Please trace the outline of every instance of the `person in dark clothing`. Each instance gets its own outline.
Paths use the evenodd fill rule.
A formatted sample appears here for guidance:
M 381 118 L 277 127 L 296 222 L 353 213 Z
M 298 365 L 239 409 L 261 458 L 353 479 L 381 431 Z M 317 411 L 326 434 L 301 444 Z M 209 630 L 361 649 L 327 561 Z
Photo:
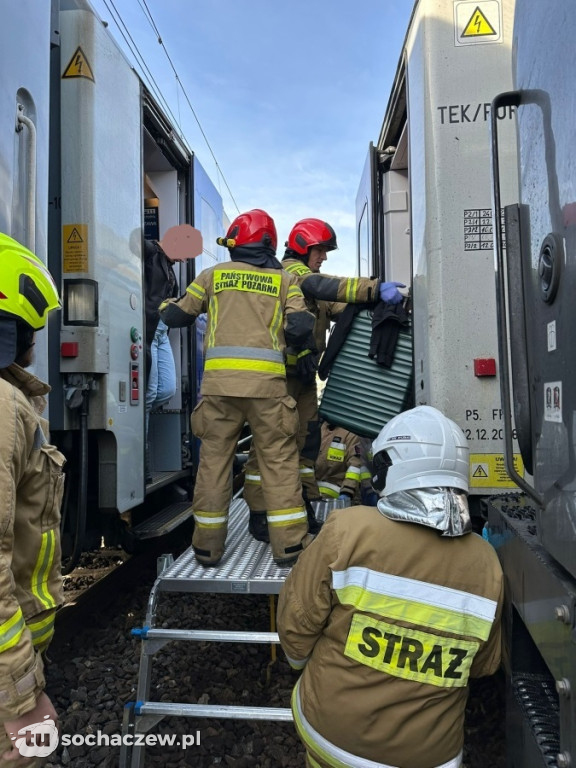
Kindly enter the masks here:
M 163 250 L 161 242 L 146 239 L 144 254 L 145 302 L 146 329 L 145 334 L 146 360 L 146 438 L 148 434 L 149 417 L 151 410 L 168 402 L 176 392 L 176 372 L 174 359 L 168 335 L 168 327 L 160 318 L 158 309 L 161 303 L 169 298 L 178 297 L 178 286 L 173 267 L 173 262 Z M 152 478 L 149 456 L 149 446 L 146 442 L 146 479 L 149 483 Z

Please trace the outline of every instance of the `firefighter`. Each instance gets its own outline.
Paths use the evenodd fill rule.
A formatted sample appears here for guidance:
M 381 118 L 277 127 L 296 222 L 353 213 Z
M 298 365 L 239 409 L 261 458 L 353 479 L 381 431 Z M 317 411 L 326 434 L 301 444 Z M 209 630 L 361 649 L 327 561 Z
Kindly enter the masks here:
M 179 327 L 193 323 L 200 313 L 207 312 L 207 327 L 205 339 L 205 363 L 201 389 L 202 398 L 192 414 L 192 431 L 201 441 L 200 458 L 193 499 L 195 526 L 192 543 L 198 561 L 207 566 L 217 564 L 224 552 L 231 488 L 230 477 L 237 443 L 245 422 L 249 423 L 262 472 L 262 489 L 266 504 L 273 558 L 281 566 L 292 564 L 310 540 L 298 469 L 298 452 L 296 442 L 298 419 L 295 400 L 287 393 L 285 366 L 285 343 L 300 345 L 311 335 L 314 322 L 296 280 L 285 272 L 275 257 L 277 238 L 274 220 L 264 211 L 256 209 L 238 216 L 230 226 L 226 237 L 217 241 L 229 248 L 231 260 L 203 271 L 188 287 L 183 297 L 164 301 L 159 312 L 166 325 Z
M 421 768 L 457 768 L 461 766 L 468 679 L 495 673 L 500 663 L 503 574 L 496 554 L 488 542 L 472 532 L 467 500 L 469 463 L 466 437 L 457 425 L 431 406 L 419 406 L 392 418 L 373 443 L 374 460 L 372 484 L 380 495 L 377 507 L 360 506 L 332 511 L 318 536 L 287 577 L 279 597 L 278 630 L 281 644 L 293 669 L 304 670 L 293 691 L 292 706 L 297 731 L 307 750 L 308 766 L 331 768 L 347 766 Z
M 361 438 L 354 433 L 344 428 L 322 421 L 321 426 L 321 445 L 315 465 L 315 473 L 320 494 L 323 500 L 341 499 L 341 500 L 367 503 L 373 491 L 370 484 L 371 474 L 366 464 Z
M 62 496 L 64 456 L 48 442 L 48 422 L 41 416 L 49 386 L 25 370 L 32 362 L 36 331 L 44 327 L 50 311 L 60 307 L 58 293 L 51 276 L 39 259 L 27 249 L 5 234 L 0 234 L 0 406 L 2 414 L 2 429 L 0 439 L 0 722 L 0 765 L 4 768 L 37 765 L 36 761 L 22 756 L 15 741 L 21 738 L 20 729 L 42 722 L 44 736 L 49 730 L 55 739 L 57 715 L 51 701 L 44 692 L 45 683 L 41 653 L 46 649 L 52 637 L 56 609 L 62 602 L 60 531 L 60 505 Z
M 327 252 L 337 249 L 337 239 L 334 230 L 328 223 L 316 218 L 307 218 L 295 223 L 289 235 L 282 263 L 283 268 L 297 278 L 305 297 L 308 308 L 316 318 L 313 340 L 303 350 L 288 349 L 288 390 L 298 404 L 299 421 L 298 446 L 300 453 L 300 472 L 311 530 L 314 534 L 319 528 L 310 502 L 320 499 L 314 468 L 320 445 L 320 424 L 318 414 L 318 395 L 316 381 L 316 372 L 319 359 L 326 346 L 326 335 L 331 323 L 345 308 L 348 303 L 376 302 L 381 299 L 391 303 L 398 303 L 404 300 L 397 287 L 405 287 L 402 283 L 384 283 L 377 279 L 337 277 L 319 273 L 320 267 L 327 257 Z M 251 451 L 245 469 L 244 497 L 250 509 L 250 530 L 255 539 L 268 541 L 265 504 L 261 491 L 261 479 L 254 451 Z

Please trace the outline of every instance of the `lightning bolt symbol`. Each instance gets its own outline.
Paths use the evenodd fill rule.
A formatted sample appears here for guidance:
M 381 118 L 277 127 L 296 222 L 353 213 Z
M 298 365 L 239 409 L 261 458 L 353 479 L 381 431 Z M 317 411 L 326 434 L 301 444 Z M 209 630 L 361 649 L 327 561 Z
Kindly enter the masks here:
M 80 54 L 79 53 L 76 57 L 75 64 L 77 68 L 79 73 L 81 73 L 82 65 L 83 65 L 82 58 Z
M 475 19 L 473 22 L 477 29 L 477 32 L 479 35 L 480 31 L 480 27 L 482 19 L 481 15 L 477 14 Z

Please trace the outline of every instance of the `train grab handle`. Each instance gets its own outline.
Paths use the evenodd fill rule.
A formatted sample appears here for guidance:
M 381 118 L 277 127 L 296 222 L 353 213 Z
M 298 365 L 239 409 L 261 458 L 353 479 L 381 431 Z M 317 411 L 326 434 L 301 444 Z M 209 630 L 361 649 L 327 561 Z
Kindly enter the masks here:
M 515 469 L 513 456 L 511 392 L 511 375 L 509 363 L 508 326 L 508 312 L 505 282 L 506 267 L 503 246 L 502 229 L 500 224 L 501 210 L 498 133 L 498 111 L 500 107 L 512 106 L 517 107 L 522 103 L 521 93 L 517 91 L 500 93 L 491 103 L 490 124 L 492 171 L 492 197 L 494 225 L 495 271 L 498 340 L 498 349 L 500 361 L 500 388 L 503 413 L 504 435 L 504 453 L 506 469 L 512 480 L 531 498 L 542 508 L 543 502 L 539 495 Z M 526 363 L 526 349 L 523 343 L 521 353 L 523 357 L 523 370 L 527 370 Z M 522 280 L 518 289 L 523 292 Z

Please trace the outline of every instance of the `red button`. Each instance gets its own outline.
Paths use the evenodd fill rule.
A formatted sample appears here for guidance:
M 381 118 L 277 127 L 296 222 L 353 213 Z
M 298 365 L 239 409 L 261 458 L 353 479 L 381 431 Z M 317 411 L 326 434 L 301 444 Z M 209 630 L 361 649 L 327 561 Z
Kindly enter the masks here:
M 486 358 L 484 359 L 474 359 L 474 372 L 475 376 L 479 377 L 486 376 L 496 376 L 496 360 L 493 358 Z
M 78 342 L 61 342 L 61 356 L 64 357 L 73 358 L 78 356 Z

